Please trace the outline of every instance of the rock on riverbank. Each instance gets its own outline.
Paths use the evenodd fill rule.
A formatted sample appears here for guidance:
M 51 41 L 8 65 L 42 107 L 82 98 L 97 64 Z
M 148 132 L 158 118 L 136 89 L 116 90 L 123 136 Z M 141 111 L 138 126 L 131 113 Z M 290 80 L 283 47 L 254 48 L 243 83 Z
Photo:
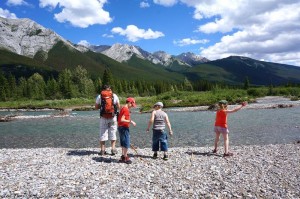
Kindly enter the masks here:
M 207 147 L 191 148 L 173 148 L 169 149 L 170 159 L 166 161 L 159 159 L 155 160 L 151 159 L 152 154 L 151 149 L 137 149 L 138 155 L 131 149 L 133 163 L 129 165 L 122 163 L 118 163 L 119 156 L 98 156 L 98 149 L 66 149 L 52 148 L 30 149 L 0 149 L 0 198 L 73 198 L 77 197 L 90 198 L 232 198 L 300 198 L 300 145 L 296 144 L 256 146 L 231 146 L 234 156 L 227 158 L 222 157 L 222 147 L 217 155 L 210 153 L 211 149 Z

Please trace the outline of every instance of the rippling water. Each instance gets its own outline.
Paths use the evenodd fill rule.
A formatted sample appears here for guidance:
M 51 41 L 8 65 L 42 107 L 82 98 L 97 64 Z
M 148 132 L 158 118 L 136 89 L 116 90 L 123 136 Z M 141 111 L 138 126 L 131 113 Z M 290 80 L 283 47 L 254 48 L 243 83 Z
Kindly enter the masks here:
M 90 147 L 98 147 L 99 125 L 99 113 L 96 111 L 84 111 L 80 112 L 72 112 L 71 117 L 57 118 L 45 118 L 23 119 L 0 123 L 0 148 L 28 148 L 51 147 L 83 148 Z M 230 134 L 230 144 L 233 145 L 259 145 L 283 143 L 290 143 L 300 140 L 300 107 L 276 109 L 260 109 L 256 110 L 250 109 L 245 109 L 229 115 L 228 121 Z M 213 128 L 215 116 L 215 112 L 211 111 L 187 112 L 170 112 L 168 114 L 173 127 L 174 135 L 169 140 L 170 147 L 205 146 L 213 146 L 214 136 Z M 141 148 L 151 147 L 151 135 L 145 132 L 150 115 L 133 112 L 132 119 L 137 123 L 136 127 L 131 126 L 131 143 Z M 52 114 L 56 112 L 22 112 L 21 115 L 32 115 L 36 116 Z M 10 114 L 7 112 L 0 112 L 1 115 Z M 221 138 L 220 142 L 224 141 Z

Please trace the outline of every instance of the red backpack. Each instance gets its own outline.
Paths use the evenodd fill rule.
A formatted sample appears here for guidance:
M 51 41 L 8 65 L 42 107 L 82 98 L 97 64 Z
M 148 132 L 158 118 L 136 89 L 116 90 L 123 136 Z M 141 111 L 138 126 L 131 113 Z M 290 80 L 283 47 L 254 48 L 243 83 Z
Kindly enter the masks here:
M 117 109 L 113 102 L 114 102 L 113 95 L 112 91 L 110 90 L 103 90 L 100 95 L 101 97 L 100 115 L 101 117 L 108 118 L 113 118 L 115 116 Z

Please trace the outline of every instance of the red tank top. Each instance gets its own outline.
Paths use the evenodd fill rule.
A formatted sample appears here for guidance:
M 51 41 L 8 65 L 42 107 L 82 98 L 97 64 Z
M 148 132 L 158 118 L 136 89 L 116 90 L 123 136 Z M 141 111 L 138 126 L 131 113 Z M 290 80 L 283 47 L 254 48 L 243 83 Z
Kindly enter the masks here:
M 227 128 L 227 114 L 225 110 L 218 110 L 216 114 L 216 117 L 215 126 L 219 126 L 222 127 Z

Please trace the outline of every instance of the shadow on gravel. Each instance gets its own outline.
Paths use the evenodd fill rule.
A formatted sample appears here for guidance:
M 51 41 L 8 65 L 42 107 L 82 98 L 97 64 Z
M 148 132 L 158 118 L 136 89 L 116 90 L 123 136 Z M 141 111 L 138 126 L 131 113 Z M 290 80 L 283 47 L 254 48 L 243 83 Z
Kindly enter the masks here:
M 133 155 L 132 157 L 140 158 L 147 159 L 152 159 L 152 156 L 142 155 Z M 130 155 L 129 154 L 129 156 L 130 156 Z
M 110 157 L 93 157 L 92 159 L 97 162 L 112 163 L 118 163 L 120 162 L 116 159 L 114 159 Z
M 97 154 L 99 153 L 95 151 L 83 150 L 71 150 L 69 151 L 68 151 L 67 155 L 72 156 L 87 156 Z
M 205 152 L 191 151 L 187 151 L 189 152 L 185 152 L 189 155 L 197 155 L 208 156 L 212 156 L 223 157 L 223 155 L 210 152 Z

